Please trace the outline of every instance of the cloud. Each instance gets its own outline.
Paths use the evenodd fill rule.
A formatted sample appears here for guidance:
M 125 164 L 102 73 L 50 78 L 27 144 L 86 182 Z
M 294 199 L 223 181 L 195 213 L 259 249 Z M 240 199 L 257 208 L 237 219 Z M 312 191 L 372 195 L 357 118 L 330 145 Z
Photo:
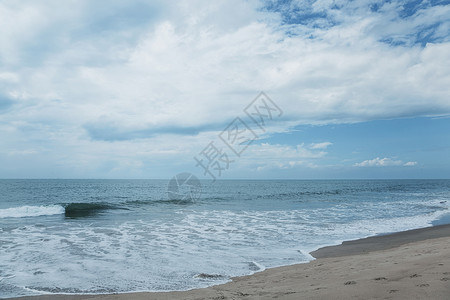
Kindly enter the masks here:
M 18 155 L 32 155 L 38 153 L 36 150 L 32 149 L 28 149 L 26 150 L 22 150 L 12 151 L 7 154 L 9 155 L 13 155 L 11 156 Z
M 325 149 L 334 143 L 328 142 L 323 142 L 321 143 L 313 143 L 308 146 L 311 149 Z
M 39 1 L 0 1 L 0 109 L 2 113 L 0 136 L 4 147 L 12 149 L 48 149 L 57 157 L 67 155 L 80 158 L 80 162 L 105 161 L 103 150 L 120 166 L 132 165 L 139 169 L 142 164 L 128 164 L 131 155 L 129 149 L 141 149 L 143 140 L 154 148 L 144 160 L 158 153 L 166 153 L 168 161 L 181 162 L 191 158 L 193 145 L 207 145 L 206 138 L 242 113 L 243 108 L 263 89 L 285 113 L 275 126 L 267 129 L 267 138 L 276 132 L 288 132 L 298 124 L 332 124 L 415 116 L 432 116 L 450 113 L 448 86 L 450 79 L 449 4 L 431 1 L 418 5 L 409 5 L 402 1 L 276 1 L 151 1 L 75 1 L 67 2 L 43 0 Z M 296 156 L 313 156 L 330 146 L 330 141 L 286 149 L 292 159 L 284 161 L 281 154 L 277 157 L 283 165 L 300 161 Z M 281 141 L 278 147 L 260 146 L 260 150 L 272 153 L 284 149 Z M 175 159 L 169 145 L 181 156 Z M 177 145 L 173 143 L 174 135 L 178 136 Z
M 1 94 L 1 91 L 0 94 L 0 111 L 4 110 L 10 107 L 14 102 L 14 100 L 8 96 Z
M 84 127 L 87 131 L 89 135 L 93 140 L 110 141 L 121 141 L 139 139 L 147 139 L 156 135 L 196 135 L 203 130 L 209 129 L 213 126 L 207 127 L 199 127 L 201 128 L 181 126 L 162 127 L 132 128 L 128 129 L 117 124 L 99 123 L 84 124 Z
M 412 162 L 412 161 L 404 163 L 403 161 L 399 160 L 394 160 L 390 158 L 380 158 L 378 157 L 373 159 L 364 161 L 359 163 L 355 163 L 354 166 L 359 167 L 378 167 L 399 166 L 413 166 L 417 165 L 417 162 Z
M 381 42 L 391 45 L 419 45 L 424 46 L 428 43 L 436 43 L 448 41 L 450 28 L 446 24 L 449 20 L 448 14 L 449 6 L 443 1 L 411 1 L 407 2 L 401 1 L 355 1 L 350 3 L 344 0 L 332 1 L 265 1 L 264 9 L 278 13 L 282 23 L 290 34 L 308 34 L 314 38 L 327 30 L 343 27 L 362 18 L 366 19 L 363 30 L 367 30 L 371 36 Z
M 379 27 L 392 18 L 400 24 L 408 22 L 397 15 L 391 16 L 384 4 L 367 19 L 352 17 L 353 11 L 364 17 L 370 2 L 363 2 L 352 8 L 339 4 L 331 6 L 322 1 L 305 2 L 291 1 L 288 9 L 261 9 L 261 2 L 227 2 L 169 5 L 157 2 L 150 7 L 138 2 L 116 1 L 107 11 L 90 2 L 72 3 L 68 6 L 46 1 L 14 6 L 4 4 L 3 15 L 16 18 L 17 32 L 7 32 L 15 37 L 4 41 L 2 60 L 21 80 L 10 88 L 25 92 L 34 99 L 58 98 L 80 117 L 78 125 L 98 122 L 107 115 L 120 126 L 129 127 L 129 119 L 133 118 L 135 128 L 129 131 L 139 131 L 151 117 L 151 127 L 160 128 L 173 127 L 172 122 L 182 120 L 182 126 L 201 127 L 208 123 L 226 122 L 262 89 L 266 90 L 287 113 L 285 118 L 305 124 L 346 122 L 450 112 L 450 108 L 446 96 L 450 67 L 444 62 L 449 61 L 450 43 L 429 44 L 421 48 L 392 47 L 378 41 L 380 33 L 387 32 L 391 26 Z M 290 35 L 284 32 L 285 25 L 278 23 L 275 15 L 293 15 L 302 20 L 308 15 L 305 24 L 293 22 L 289 26 L 307 30 L 308 34 Z M 447 7 L 422 7 L 414 15 L 423 16 L 415 23 L 422 24 Z M 340 20 L 326 30 L 314 26 L 315 20 L 332 18 Z M 19 55 L 33 53 L 31 65 Z M 415 26 L 406 28 L 404 32 L 416 32 Z M 45 44 L 56 44 L 56 47 L 41 48 Z M 223 16 L 233 14 L 233 21 Z M 136 11 L 141 11 L 133 22 Z
M 19 79 L 18 78 L 17 74 L 16 74 L 12 72 L 0 72 L 0 84 L 2 81 L 10 83 L 18 82 Z
M 245 169 L 253 169 L 257 171 L 290 169 L 299 167 L 310 168 L 314 168 L 318 167 L 317 162 L 326 156 L 327 152 L 323 151 L 323 148 L 312 148 L 304 144 L 300 144 L 293 146 L 289 145 L 277 144 L 262 143 L 260 144 L 251 145 L 238 160 L 234 164 L 236 168 Z

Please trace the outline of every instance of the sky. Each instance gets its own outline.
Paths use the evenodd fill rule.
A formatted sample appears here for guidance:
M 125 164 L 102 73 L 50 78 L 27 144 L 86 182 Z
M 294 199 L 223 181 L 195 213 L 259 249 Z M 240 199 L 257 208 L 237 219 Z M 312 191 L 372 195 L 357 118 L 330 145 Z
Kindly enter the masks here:
M 345 179 L 450 178 L 450 1 L 312 0 L 239 0 L 209 1 L 77 0 L 0 0 L 0 178 L 131 178 L 166 179 L 183 172 L 189 172 L 201 179 Z

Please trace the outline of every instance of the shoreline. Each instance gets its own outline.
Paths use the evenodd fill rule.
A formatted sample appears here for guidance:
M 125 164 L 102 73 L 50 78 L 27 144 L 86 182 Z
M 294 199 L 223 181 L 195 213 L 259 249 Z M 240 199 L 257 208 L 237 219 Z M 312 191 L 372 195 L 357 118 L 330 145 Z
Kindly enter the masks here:
M 67 295 L 51 294 L 10 298 L 5 299 L 37 300 L 128 299 L 136 300 L 151 299 L 267 299 L 271 298 L 288 299 L 296 299 L 303 297 L 310 299 L 359 297 L 364 298 L 377 298 L 398 299 L 402 298 L 419 299 L 426 298 L 447 299 L 450 294 L 450 224 L 446 224 L 370 237 L 343 242 L 339 245 L 323 247 L 309 253 L 317 259 L 309 262 L 272 268 L 250 275 L 231 278 L 231 282 L 193 290 L 165 292 L 146 292 L 87 295 Z
M 430 239 L 446 237 L 450 237 L 450 224 L 442 224 L 444 225 L 439 225 L 396 232 L 371 236 L 364 238 L 353 240 L 344 241 L 338 245 L 325 246 L 311 252 L 309 254 L 316 258 L 325 258 L 346 256 L 364 254 L 371 252 L 391 249 L 409 243 L 422 241 Z

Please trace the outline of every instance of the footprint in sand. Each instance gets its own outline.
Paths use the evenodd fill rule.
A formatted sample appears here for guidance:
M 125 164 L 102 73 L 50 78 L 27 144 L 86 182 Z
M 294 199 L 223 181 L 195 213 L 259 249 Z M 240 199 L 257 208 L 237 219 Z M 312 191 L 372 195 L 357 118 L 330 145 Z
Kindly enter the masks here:
M 409 276 L 411 278 L 415 278 L 423 276 L 418 274 L 414 274 Z
M 394 293 L 399 291 L 400 290 L 392 289 L 394 290 L 390 290 L 389 293 Z
M 378 277 L 376 278 L 373 279 L 377 281 L 383 280 L 387 280 L 387 278 L 385 277 Z
M 345 285 L 352 285 L 357 283 L 354 281 L 348 281 L 343 284 Z

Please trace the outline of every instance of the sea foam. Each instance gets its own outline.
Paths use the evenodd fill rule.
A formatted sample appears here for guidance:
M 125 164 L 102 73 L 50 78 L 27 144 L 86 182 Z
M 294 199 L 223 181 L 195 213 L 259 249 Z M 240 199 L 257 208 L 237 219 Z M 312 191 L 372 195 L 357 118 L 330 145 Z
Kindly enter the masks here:
M 23 206 L 4 209 L 0 209 L 0 218 L 13 218 L 32 217 L 48 215 L 52 215 L 63 214 L 65 213 L 65 207 L 58 205 L 51 205 L 49 206 Z

